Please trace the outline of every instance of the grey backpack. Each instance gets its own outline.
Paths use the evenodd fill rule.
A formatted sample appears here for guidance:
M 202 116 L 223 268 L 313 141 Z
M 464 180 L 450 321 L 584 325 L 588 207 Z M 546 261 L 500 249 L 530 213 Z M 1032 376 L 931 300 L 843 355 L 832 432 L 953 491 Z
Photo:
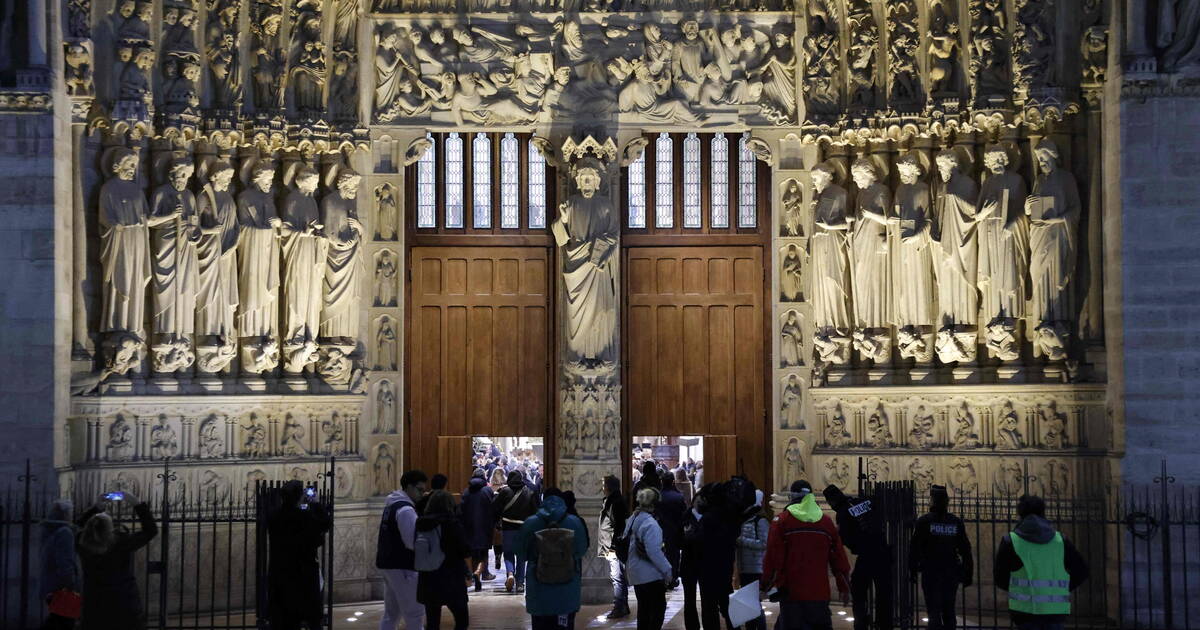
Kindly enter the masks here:
M 535 533 L 537 557 L 535 576 L 541 584 L 563 584 L 572 581 L 576 574 L 576 565 L 574 557 L 574 544 L 575 532 L 571 529 L 559 527 L 561 520 Z
M 414 541 L 414 550 L 415 554 L 414 569 L 418 571 L 434 571 L 440 568 L 445 559 L 441 544 L 441 524 L 432 529 L 423 531 L 417 532 Z

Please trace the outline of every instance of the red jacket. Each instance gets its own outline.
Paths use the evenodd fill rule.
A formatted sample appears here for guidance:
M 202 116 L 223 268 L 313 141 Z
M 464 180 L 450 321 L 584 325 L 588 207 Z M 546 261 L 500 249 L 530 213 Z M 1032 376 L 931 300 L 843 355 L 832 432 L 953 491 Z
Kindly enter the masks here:
M 790 506 L 773 520 L 769 533 L 760 586 L 764 591 L 773 585 L 779 589 L 784 601 L 830 601 L 829 574 L 831 570 L 836 580 L 839 593 L 849 592 L 848 576 L 850 568 L 839 534 L 832 520 L 823 514 L 810 493 L 802 502 Z

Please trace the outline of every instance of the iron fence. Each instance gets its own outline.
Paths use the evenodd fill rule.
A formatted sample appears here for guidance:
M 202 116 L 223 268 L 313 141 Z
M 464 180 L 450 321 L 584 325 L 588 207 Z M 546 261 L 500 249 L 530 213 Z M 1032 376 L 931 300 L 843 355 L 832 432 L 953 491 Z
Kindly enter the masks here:
M 155 476 L 155 485 L 142 500 L 147 503 L 159 530 L 156 538 L 135 553 L 133 563 L 149 627 L 164 630 L 269 630 L 267 577 L 270 540 L 266 520 L 280 504 L 279 491 L 286 480 L 264 480 L 241 492 L 188 488 L 177 481 L 169 459 Z M 40 627 L 46 607 L 39 593 L 40 538 L 38 530 L 55 498 L 46 485 L 25 474 L 0 497 L 0 627 L 19 629 Z M 324 585 L 324 628 L 332 628 L 334 528 L 329 528 L 318 558 Z M 315 479 L 300 480 L 316 491 L 315 499 L 328 507 L 333 515 L 335 459 L 330 458 Z M 117 525 L 135 529 L 140 525 L 131 505 L 115 501 L 106 508 Z M 77 519 L 96 502 L 96 494 L 81 490 L 71 497 Z

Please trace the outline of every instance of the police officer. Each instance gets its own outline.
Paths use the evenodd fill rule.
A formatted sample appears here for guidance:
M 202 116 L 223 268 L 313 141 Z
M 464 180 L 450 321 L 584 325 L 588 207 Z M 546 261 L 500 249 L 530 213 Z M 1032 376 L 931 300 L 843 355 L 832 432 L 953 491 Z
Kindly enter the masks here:
M 870 500 L 857 497 L 848 497 L 835 485 L 831 484 L 824 489 L 823 494 L 836 513 L 839 533 L 845 545 L 856 557 L 851 577 L 851 591 L 855 630 L 866 630 L 871 626 L 872 616 L 868 601 L 868 593 L 873 585 L 875 597 L 876 627 L 884 630 L 892 628 L 892 568 L 891 551 L 886 541 L 882 517 L 873 507 Z
M 948 511 L 949 497 L 945 486 L 933 485 L 930 491 L 930 512 L 917 520 L 911 540 L 909 562 L 912 582 L 916 583 L 919 572 L 929 618 L 929 630 L 956 630 L 955 599 L 958 585 L 971 586 L 973 573 L 973 562 L 971 548 L 962 520 Z

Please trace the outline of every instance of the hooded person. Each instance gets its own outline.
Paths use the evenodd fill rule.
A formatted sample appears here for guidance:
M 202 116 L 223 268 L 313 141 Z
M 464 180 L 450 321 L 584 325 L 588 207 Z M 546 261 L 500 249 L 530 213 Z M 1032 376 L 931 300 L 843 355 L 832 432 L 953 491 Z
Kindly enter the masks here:
M 760 586 L 763 592 L 777 588 L 780 604 L 780 623 L 782 628 L 831 628 L 829 573 L 833 575 L 843 604 L 849 600 L 849 564 L 839 534 L 832 520 L 823 513 L 807 481 L 797 480 L 790 486 L 790 503 L 772 522 L 769 529 Z
M 620 486 L 620 481 L 614 475 L 606 475 L 603 480 L 603 490 L 604 498 L 600 515 L 598 535 L 598 555 L 608 563 L 613 593 L 613 608 L 605 617 L 610 620 L 624 618 L 630 614 L 628 603 L 628 585 L 626 577 L 626 567 L 617 556 L 615 544 L 624 531 L 629 513 Z
M 439 543 L 442 556 L 440 565 L 433 569 L 419 571 L 417 594 L 417 600 L 424 605 L 426 630 L 437 630 L 440 626 L 441 610 L 443 606 L 448 607 L 454 618 L 454 630 L 466 630 L 469 626 L 468 598 L 463 579 L 468 573 L 465 561 L 470 555 L 464 530 L 457 514 L 453 496 L 444 490 L 435 490 L 428 495 L 425 512 L 417 519 L 414 529 L 418 538 L 428 535 Z
M 755 489 L 755 503 L 744 511 L 737 543 L 737 570 L 739 577 L 739 584 L 744 585 L 761 580 L 763 560 L 769 537 L 770 524 L 765 515 L 765 495 L 762 490 Z M 766 630 L 766 616 L 762 616 L 746 623 L 745 630 Z
M 110 515 L 98 504 L 85 513 L 79 522 L 84 523 L 76 542 L 82 566 L 84 598 L 82 612 L 82 630 L 141 630 L 145 628 L 145 616 L 134 568 L 133 555 L 157 536 L 157 525 L 147 504 L 126 493 L 126 501 L 134 503 L 133 509 L 141 527 L 136 532 L 115 523 Z
M 398 624 L 402 618 L 407 629 L 419 629 L 426 609 L 417 599 L 418 575 L 415 569 L 415 528 L 418 517 L 415 501 L 425 495 L 428 478 L 421 470 L 410 470 L 402 475 L 400 482 L 401 487 L 387 496 L 380 524 L 376 558 L 376 565 L 385 581 L 384 613 L 380 623 L 380 630 L 396 630 Z
M 75 527 L 70 520 L 73 509 L 71 502 L 64 500 L 56 500 L 52 504 L 46 518 L 41 521 L 41 533 L 40 556 L 41 563 L 40 590 L 43 600 L 48 602 L 60 591 L 67 591 L 77 596 L 81 589 L 79 570 L 76 558 Z M 75 619 L 49 612 L 42 630 L 69 630 L 74 627 Z
M 631 503 L 636 501 L 637 494 L 642 488 L 651 487 L 661 492 L 661 481 L 657 471 L 657 464 L 652 460 L 645 460 L 641 467 L 641 476 L 635 484 L 632 490 L 633 495 L 630 498 Z
M 714 483 L 703 487 L 697 494 L 691 510 L 685 515 L 680 565 L 680 574 L 684 589 L 684 611 L 685 627 L 690 630 L 703 626 L 704 630 L 719 630 L 723 618 L 728 627 L 728 604 L 735 563 L 735 544 L 738 532 L 737 514 L 729 515 L 720 498 L 720 487 Z M 698 620 L 696 609 L 696 591 L 698 587 L 700 608 Z
M 320 627 L 323 614 L 320 567 L 317 555 L 325 540 L 325 535 L 331 525 L 331 516 L 327 508 L 318 503 L 309 503 L 303 482 L 291 480 L 280 489 L 281 505 L 268 519 L 269 552 L 268 559 L 268 587 L 269 615 L 272 628 L 299 628 L 303 625 L 314 630 Z
M 830 484 L 822 493 L 836 513 L 839 533 L 846 547 L 856 556 L 851 579 L 851 593 L 854 617 L 854 630 L 866 630 L 871 627 L 873 621 L 880 627 L 891 627 L 893 586 L 891 549 L 886 540 L 881 514 L 873 509 L 872 502 L 868 498 L 846 496 L 837 485 Z M 874 590 L 874 606 L 872 611 L 870 593 Z
M 532 618 L 532 630 L 570 630 L 574 628 L 575 617 L 581 606 L 581 585 L 582 561 L 588 550 L 588 542 L 586 530 L 581 519 L 568 513 L 567 504 L 559 494 L 548 489 L 544 500 L 537 512 L 525 520 L 513 539 L 512 544 L 519 564 L 529 563 L 530 570 L 526 578 L 527 587 L 525 597 L 526 609 Z M 538 537 L 545 530 L 568 530 L 570 535 L 554 537 L 561 543 L 570 542 L 570 558 L 547 558 L 545 562 L 566 561 L 571 564 L 568 579 L 550 582 L 539 577 L 551 573 L 550 567 L 539 567 L 541 550 L 551 546 L 546 542 L 550 536 Z
M 912 582 L 916 583 L 919 572 L 929 618 L 929 630 L 954 630 L 956 626 L 955 600 L 959 582 L 968 587 L 972 584 L 973 562 L 971 548 L 962 520 L 948 511 L 949 497 L 945 486 L 933 485 L 930 491 L 930 512 L 917 519 L 912 536 L 909 553 L 909 564 Z
M 461 507 L 461 519 L 471 557 L 471 567 L 474 578 L 474 585 L 477 592 L 482 590 L 482 581 L 491 580 L 495 577 L 487 571 L 487 553 L 493 539 L 494 521 L 491 506 L 493 493 L 486 480 L 485 471 L 481 468 L 477 468 L 462 494 Z
M 1039 497 L 1026 495 L 1018 501 L 1018 514 L 1021 520 L 1012 532 L 1003 536 L 998 547 L 994 563 L 993 576 L 995 585 L 1008 593 L 1008 606 L 1012 620 L 1019 630 L 1062 630 L 1066 617 L 1071 613 L 1070 594 L 1089 577 L 1087 564 L 1074 546 L 1045 517 L 1045 501 Z
M 673 569 L 673 576 L 678 578 L 684 518 L 688 511 L 688 502 L 677 487 L 675 477 L 671 470 L 660 473 L 662 488 L 662 493 L 655 512 L 662 530 L 664 552 Z
M 499 523 L 502 535 L 503 553 L 506 571 L 505 589 L 509 592 L 524 592 L 526 567 L 516 556 L 514 542 L 518 532 L 526 520 L 537 511 L 537 503 L 535 495 L 526 485 L 522 474 L 515 470 L 508 474 L 506 485 L 493 497 L 492 506 L 494 520 Z

